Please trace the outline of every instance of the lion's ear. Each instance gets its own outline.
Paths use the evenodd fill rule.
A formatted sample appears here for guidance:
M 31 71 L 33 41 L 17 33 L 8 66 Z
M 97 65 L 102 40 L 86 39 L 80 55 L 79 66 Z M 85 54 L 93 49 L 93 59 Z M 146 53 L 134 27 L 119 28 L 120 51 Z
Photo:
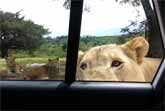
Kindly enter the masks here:
M 78 56 L 77 63 L 79 64 L 85 53 L 82 51 L 78 51 Z
M 149 49 L 149 45 L 147 41 L 146 41 L 144 37 L 137 37 L 129 41 L 122 45 L 121 45 L 124 50 L 124 52 L 125 52 L 131 57 L 135 60 L 136 60 L 138 64 L 141 64 L 143 62 L 143 58 L 147 55 Z

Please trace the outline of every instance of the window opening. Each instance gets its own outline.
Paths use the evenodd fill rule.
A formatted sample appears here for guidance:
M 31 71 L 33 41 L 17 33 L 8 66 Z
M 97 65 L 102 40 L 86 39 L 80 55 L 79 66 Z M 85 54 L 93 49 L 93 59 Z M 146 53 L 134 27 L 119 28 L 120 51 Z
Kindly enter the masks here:
M 160 64 L 161 60 L 163 56 L 163 46 L 162 42 L 159 28 L 154 11 L 154 9 L 151 1 L 147 0 L 126 1 L 122 0 L 116 0 L 108 1 L 110 0 L 98 1 L 92 1 L 84 0 L 84 7 L 88 4 L 90 11 L 84 11 L 82 16 L 82 20 L 81 35 L 79 49 L 77 70 L 76 79 L 79 81 L 109 81 L 132 82 L 151 82 L 153 79 Z
M 67 47 L 67 43 L 69 23 L 69 17 L 70 9 L 66 9 L 63 5 L 65 1 L 43 0 L 35 0 L 37 1 L 27 0 L 23 1 L 19 0 L 15 0 L 11 1 L 7 0 L 2 0 L 0 7 L 1 7 L 0 12 L 0 45 L 1 53 L 0 51 L 1 56 L 0 61 L 0 79 L 3 80 L 64 80 L 65 76 L 66 55 Z

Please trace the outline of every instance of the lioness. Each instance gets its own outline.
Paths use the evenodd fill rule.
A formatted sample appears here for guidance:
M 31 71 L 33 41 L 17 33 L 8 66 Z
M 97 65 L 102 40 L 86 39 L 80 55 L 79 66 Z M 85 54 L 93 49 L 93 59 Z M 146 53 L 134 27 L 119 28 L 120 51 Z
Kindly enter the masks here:
M 146 82 L 151 82 L 159 65 L 160 61 L 160 59 L 150 58 L 145 57 L 147 54 L 149 47 L 149 45 L 147 41 L 142 37 L 137 37 L 129 41 L 124 44 L 120 45 L 113 44 L 97 46 L 92 48 L 85 52 L 79 52 L 76 78 L 78 79 L 76 80 L 87 80 L 106 81 L 127 81 Z

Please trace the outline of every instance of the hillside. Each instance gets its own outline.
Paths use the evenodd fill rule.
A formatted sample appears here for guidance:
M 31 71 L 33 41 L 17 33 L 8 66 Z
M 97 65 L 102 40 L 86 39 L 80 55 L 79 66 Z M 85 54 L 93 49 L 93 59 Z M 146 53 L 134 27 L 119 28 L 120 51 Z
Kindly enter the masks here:
M 42 43 L 39 48 L 31 50 L 26 50 L 28 51 L 22 50 L 18 50 L 16 51 L 16 55 L 18 58 L 31 57 L 60 57 L 58 58 L 66 57 L 67 45 L 67 36 L 59 36 L 61 37 L 51 38 L 44 38 L 42 42 Z M 129 37 L 113 36 L 84 36 L 86 37 L 81 37 L 80 40 L 79 50 L 83 50 L 84 51 L 92 47 L 105 44 L 120 44 L 125 42 L 129 39 L 130 39 Z

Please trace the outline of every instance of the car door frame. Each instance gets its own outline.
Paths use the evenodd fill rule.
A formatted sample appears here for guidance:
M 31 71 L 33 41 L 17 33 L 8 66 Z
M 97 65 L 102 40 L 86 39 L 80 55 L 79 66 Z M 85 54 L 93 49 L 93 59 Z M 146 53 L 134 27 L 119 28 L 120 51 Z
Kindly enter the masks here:
M 70 16 L 70 20 L 68 36 L 68 41 L 67 56 L 65 81 L 56 80 L 58 81 L 52 80 L 48 80 L 26 81 L 20 80 L 16 81 L 12 80 L 8 81 L 9 80 L 4 80 L 0 81 L 0 87 L 1 101 L 2 109 L 58 109 L 79 109 L 77 108 L 85 109 L 89 108 L 105 109 L 109 108 L 110 109 L 135 109 L 133 108 L 140 109 L 152 109 L 161 110 L 164 106 L 163 107 L 164 97 L 164 90 L 165 82 L 164 78 L 165 70 L 165 61 L 163 57 L 163 59 L 156 76 L 152 83 L 142 83 L 138 82 L 134 83 L 129 82 L 125 83 L 119 82 L 87 82 L 75 81 L 76 65 L 77 58 L 78 54 L 79 41 L 80 37 L 81 23 L 83 8 L 83 0 L 71 0 Z M 165 9 L 161 7 L 162 0 L 153 0 L 154 5 L 155 9 L 157 15 L 163 42 L 165 46 L 165 31 L 163 9 Z

